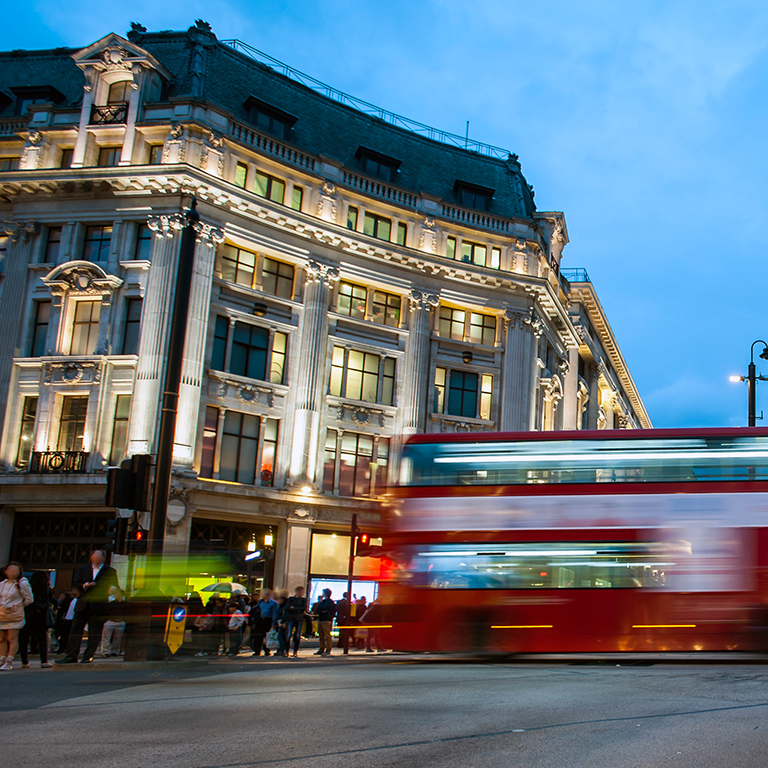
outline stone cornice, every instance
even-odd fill
[[[571,295],[573,300],[579,302],[586,308],[591,323],[599,335],[599,341],[609,359],[612,366],[640,423],[642,428],[651,428],[652,424],[632,377],[627,366],[601,304],[591,283],[571,284]]]

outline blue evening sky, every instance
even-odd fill
[[[151,29],[184,29],[202,16],[221,39],[237,38],[337,88],[411,118],[463,135],[468,119],[471,137],[519,153],[525,175],[535,189],[538,209],[565,211],[571,243],[565,249],[564,266],[587,268],[655,426],[738,425],[746,421],[746,388],[726,380],[730,373],[745,373],[751,341],[768,335],[764,308],[767,292],[763,232],[768,200],[768,98],[768,5],[758,0],[689,0],[631,3],[610,1],[530,3],[519,0],[280,0],[170,3],[30,0],[5,7],[0,49],[86,46],[110,31],[124,35],[134,20]],[[758,408],[768,409],[768,386],[758,393]]]

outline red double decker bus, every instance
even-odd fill
[[[548,433],[416,435],[404,445],[403,472],[406,480],[394,489],[387,544],[392,560],[392,579],[381,587],[380,602],[388,604],[388,644],[404,651],[541,652],[604,652],[764,650],[768,633],[768,429],[691,429],[687,430],[590,431]]]

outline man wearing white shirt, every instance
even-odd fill
[[[94,550],[90,557],[90,565],[83,566],[77,570],[72,584],[79,589],[80,595],[73,610],[73,622],[65,657],[55,663],[77,663],[84,630],[88,625],[88,643],[81,662],[86,663],[91,662],[101,639],[104,623],[107,617],[109,587],[118,586],[117,572],[105,564],[105,553],[101,550]]]

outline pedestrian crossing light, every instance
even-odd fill
[[[373,537],[370,533],[362,531],[358,531],[357,537],[356,556],[363,557],[377,556],[381,553],[381,549],[383,542],[380,537]]]

